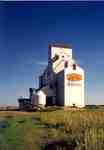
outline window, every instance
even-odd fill
[[[76,70],[76,64],[73,64],[73,70]]]
[[[52,90],[54,88],[52,84],[49,85],[49,86]]]
[[[68,66],[68,62],[66,60],[65,64],[65,68],[69,67]]]
[[[59,55],[55,54],[55,56],[53,58],[53,62],[54,62],[59,59]]]

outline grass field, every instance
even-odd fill
[[[104,109],[99,110],[99,109],[77,110],[71,110],[67,111],[60,109],[49,109],[45,111],[31,112],[0,111],[0,150],[75,150],[104,150]]]

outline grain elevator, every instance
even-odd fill
[[[84,71],[76,62],[73,58],[72,53],[72,48],[70,45],[66,45],[54,43],[50,44],[49,43],[48,54],[48,64],[43,72],[39,77],[39,87],[32,96],[32,101],[34,104],[46,106],[58,105],[59,106],[72,106],[83,107],[85,106],[84,93]]]

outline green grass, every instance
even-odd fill
[[[74,150],[72,149],[79,150],[104,150],[104,110],[102,109],[86,109],[80,110],[74,111],[76,110],[65,111],[62,109],[56,109],[48,108],[47,110],[38,112],[0,112],[0,150]]]

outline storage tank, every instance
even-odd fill
[[[41,90],[40,89],[37,93],[38,103],[38,105],[41,105],[45,106],[46,104],[46,94]]]

